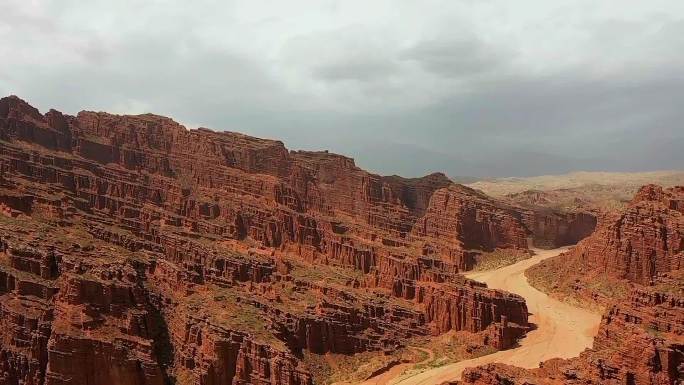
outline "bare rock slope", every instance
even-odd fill
[[[281,142],[204,129],[188,130],[168,118],[154,115],[121,116],[87,111],[72,117],[53,110],[44,115],[16,96],[0,99],[0,363],[0,384],[207,384],[310,384],[319,380],[305,359],[308,355],[394,352],[412,338],[454,331],[472,333],[481,344],[504,350],[527,330],[527,309],[522,297],[486,288],[457,274],[472,268],[479,254],[501,250],[525,253],[530,242],[552,246],[575,241],[594,230],[595,218],[505,204],[472,189],[453,183],[441,173],[415,179],[373,175],[355,166],[353,159],[331,153],[288,151]]]
[[[606,308],[593,348],[582,353],[577,359],[545,361],[540,369],[528,370],[502,365],[489,365],[464,372],[463,383],[484,385],[501,384],[549,384],[674,385],[684,383],[684,283],[682,269],[684,258],[684,187],[662,188],[653,184],[642,187],[624,211],[605,216],[595,232],[567,254],[546,261],[528,271],[529,279],[539,287],[558,296],[598,304]]]

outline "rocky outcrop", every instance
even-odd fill
[[[528,211],[523,221],[532,232],[533,236],[533,242],[536,247],[546,248],[550,248],[573,245],[584,239],[590,235],[595,231],[597,223],[597,218],[593,213],[578,211],[574,212],[559,212],[548,210],[539,209]]]
[[[684,324],[684,299],[680,296],[636,288],[629,303],[613,305],[604,315],[598,334],[595,338],[593,348],[582,353],[580,357],[568,360],[556,359],[542,363],[539,369],[528,370],[497,364],[465,370],[461,384],[488,385],[504,385],[531,384],[548,385],[571,384],[644,385],[674,385],[684,381],[684,336],[682,328]]]
[[[499,248],[527,248],[528,231],[522,224],[520,215],[511,208],[499,205],[483,194],[459,185],[453,185],[439,190],[433,194],[425,213],[413,228],[413,233],[420,237],[427,237],[434,240],[434,247],[440,255],[447,256],[457,264],[463,270],[468,270],[470,261],[464,260],[464,250],[482,250],[489,251]]]
[[[435,320],[435,326],[438,333],[454,330],[466,330],[474,332],[483,330],[490,325],[500,321],[506,323],[510,322],[523,326],[527,326],[527,310],[523,298],[513,294],[497,292],[493,290],[483,293],[474,287],[465,286],[456,290],[449,290],[433,287],[422,290],[419,295],[426,305],[426,315],[429,320]],[[456,311],[464,304],[473,304],[463,311]]]
[[[555,283],[549,289],[556,294],[564,294],[562,289],[566,287],[580,298],[590,299],[607,306],[592,348],[582,353],[580,357],[568,360],[551,360],[543,363],[539,369],[528,370],[502,365],[489,365],[464,372],[462,383],[483,385],[504,384],[533,384],[546,385],[567,384],[672,385],[684,383],[684,293],[682,264],[684,260],[684,209],[684,187],[664,189],[658,186],[643,186],[623,212],[610,214],[602,218],[596,232],[570,251],[547,264],[541,264],[528,272],[533,282],[544,282],[543,278]]]
[[[308,370],[302,366],[292,354],[275,348],[270,344],[256,342],[247,334],[238,330],[231,330],[211,322],[201,319],[189,314],[169,315],[171,338],[176,349],[174,355],[174,364],[177,375],[188,383],[213,384],[232,384],[236,385],[251,384],[269,385],[273,383],[291,385],[302,385],[311,384],[312,380]]]
[[[527,329],[527,310],[522,299],[465,280],[457,274],[472,267],[477,254],[497,250],[527,250],[529,239],[541,234],[552,243],[568,240],[566,233],[577,235],[573,219],[557,216],[552,224],[541,225],[535,212],[501,203],[471,189],[453,183],[440,173],[412,179],[371,174],[357,167],[351,158],[325,152],[288,151],[282,142],[205,129],[189,130],[167,118],[150,114],[127,116],[82,111],[74,117],[52,110],[44,115],[17,97],[0,98],[0,234],[6,242],[0,264],[0,310],[9,317],[1,333],[0,376],[7,383],[85,384],[96,383],[145,384],[310,384],[313,378],[301,360],[303,352],[318,354],[396,351],[410,338],[454,331],[477,332],[485,343],[499,349],[510,347]]]
[[[682,186],[663,189],[657,186],[649,185],[643,187],[632,201],[620,212],[608,213],[601,216],[596,231],[564,255],[544,261],[528,270],[526,274],[533,285],[560,297],[572,297],[577,300],[586,301],[606,307],[615,299],[626,299],[632,285],[656,286],[664,284],[675,288],[681,279],[684,256],[684,217],[681,211],[681,204],[684,194]]]
[[[42,301],[32,298],[25,299],[8,293],[3,293],[0,297],[0,382],[4,384],[40,384],[44,378],[47,361],[47,344],[50,337],[52,315],[50,307]]]
[[[684,188],[676,187],[665,190],[658,186],[650,185],[642,188],[624,212],[607,216],[594,234],[573,250],[573,254],[589,268],[619,279],[624,279],[642,285],[651,285],[661,276],[683,268],[684,259]]]

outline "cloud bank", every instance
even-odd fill
[[[86,109],[128,113],[150,112],[167,115],[191,127],[201,126],[284,140],[291,149],[328,149],[355,157],[359,165],[382,173],[414,176],[441,170],[453,176],[520,176],[581,170],[637,171],[684,168],[684,71],[684,2],[655,0],[590,1],[586,0],[380,1],[92,1],[88,2],[5,0],[0,13],[0,94],[17,94],[44,111],[53,107],[71,114]]]

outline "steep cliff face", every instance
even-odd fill
[[[490,251],[496,248],[526,248],[528,232],[526,228],[522,226],[519,214],[512,209],[498,205],[485,195],[460,185],[453,185],[436,191],[432,196],[425,214],[414,227],[414,235],[431,237],[448,253],[453,256],[454,252],[466,249],[485,250]]]
[[[630,302],[612,305],[604,315],[598,334],[595,339],[593,348],[582,353],[580,357],[568,360],[555,359],[543,363],[539,369],[528,370],[497,364],[467,370],[463,375],[462,384],[484,385],[515,385],[530,384],[549,385],[572,384],[643,385],[675,385],[684,382],[684,300],[681,296],[645,289],[635,289],[631,294]]]
[[[642,188],[624,210],[603,215],[595,232],[581,242],[567,254],[544,262],[530,269],[527,274],[533,285],[561,296],[571,296],[581,300],[585,299],[605,306],[610,304],[611,299],[620,298],[626,299],[632,285],[657,286],[664,282],[677,282],[680,278],[684,261],[684,217],[682,213],[683,187],[664,189],[650,184]]]
[[[606,222],[592,239],[586,241],[577,252],[581,253],[581,259],[587,261],[591,267],[618,278],[623,278],[635,283],[646,285],[652,284],[661,276],[683,268],[684,258],[684,188],[676,187],[665,190],[658,186],[650,185],[642,188],[637,194],[627,210],[615,218]]]
[[[584,239],[593,233],[596,229],[597,221],[595,214],[588,212],[577,211],[567,212],[556,212],[549,210],[537,209],[539,210],[529,210],[523,218],[524,222],[531,231],[533,235],[533,242],[535,246],[545,248],[550,248],[573,245]]]
[[[51,333],[51,323],[53,319],[53,312],[50,303],[57,290],[55,282],[55,273],[52,268],[54,261],[54,255],[47,253],[41,253],[29,247],[12,247],[4,238],[0,240],[0,258],[3,262],[0,266],[0,321],[1,327],[0,364],[2,371],[0,378],[6,383],[41,383],[44,377],[47,360],[47,346]]]
[[[684,382],[684,274],[681,267],[684,262],[683,223],[684,187],[663,188],[648,184],[641,189],[623,212],[609,215],[602,220],[597,231],[568,253],[528,271],[532,282],[556,282],[543,288],[558,294],[573,292],[577,297],[593,300],[607,307],[592,349],[585,351],[579,358],[568,360],[552,360],[544,363],[540,369],[528,370],[501,365],[491,365],[466,371],[463,376],[463,383],[483,385],[504,384],[549,384],[675,385]]]
[[[139,384],[311,384],[312,376],[301,360],[302,352],[346,354],[395,350],[412,337],[438,334],[453,330],[480,333],[489,346],[509,348],[527,328],[527,310],[522,298],[491,290],[459,277],[458,272],[472,267],[475,254],[496,249],[526,249],[538,217],[451,182],[443,173],[414,179],[378,176],[359,169],[350,158],[324,152],[289,152],[281,142],[204,129],[188,130],[168,118],[152,115],[122,116],[86,111],[72,117],[53,110],[44,115],[17,97],[0,98],[0,235],[5,245],[0,257],[0,310],[4,327],[0,331],[0,384],[79,384],[102,383]]]

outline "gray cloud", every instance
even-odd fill
[[[465,1],[365,2],[361,1],[279,2],[258,1],[200,2],[152,1],[91,2],[6,0],[0,18],[0,94],[18,94],[44,111],[53,107],[72,114],[84,109],[131,113],[152,112],[167,115],[193,127],[202,126],[282,139],[291,148],[328,149],[354,156],[359,164],[379,172],[411,176],[442,170],[452,175],[530,175],[582,169],[635,170],[683,168],[684,74],[684,3],[672,0],[594,2],[590,0]]]
[[[447,78],[472,76],[491,71],[501,68],[511,57],[505,53],[493,47],[489,47],[475,37],[467,38],[435,40],[422,41],[402,53],[402,57],[420,63],[426,70]]]
[[[314,74],[319,78],[324,80],[333,81],[355,80],[360,81],[372,81],[385,78],[394,72],[395,68],[391,62],[366,58],[357,56],[320,66],[314,69]]]

